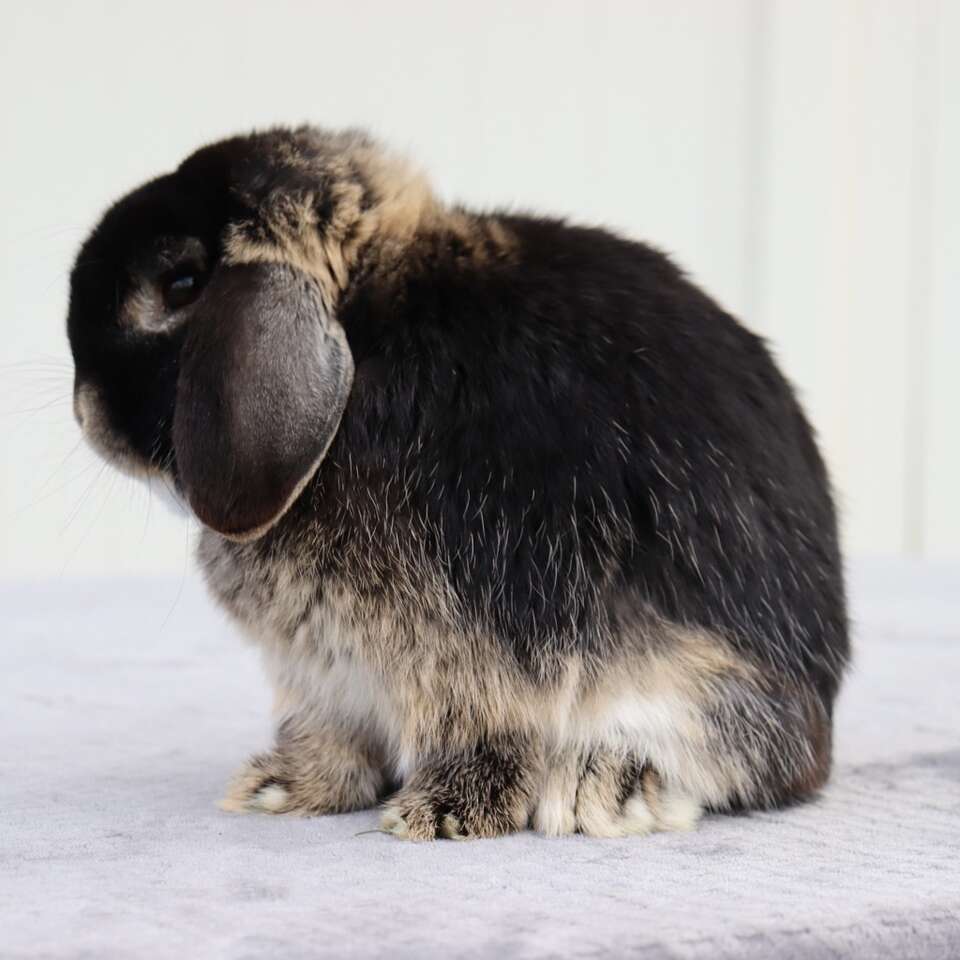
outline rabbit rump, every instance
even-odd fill
[[[702,812],[774,806],[811,796],[824,784],[830,769],[832,708],[848,655],[843,578],[829,483],[809,425],[763,343],[701,292],[660,252],[605,232],[538,217],[476,213],[440,202],[416,170],[360,132],[274,129],[213,144],[116,203],[85,242],[72,273],[68,331],[75,362],[75,413],[89,442],[121,470],[165,476],[203,524],[198,559],[213,595],[262,650],[276,693],[276,743],[237,774],[223,804],[228,810],[326,814],[383,804],[382,827],[403,838],[490,837],[531,826],[547,834],[623,835],[692,827]]]

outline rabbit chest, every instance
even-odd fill
[[[445,592],[439,584],[401,602],[366,596],[335,575],[305,574],[301,564],[204,532],[198,552],[207,583],[216,598],[260,648],[275,688],[276,708],[281,714],[308,714],[319,723],[331,722],[366,729],[388,748],[401,775],[431,741],[475,738],[478,728],[492,731],[542,726],[545,719],[554,714],[558,726],[571,701],[580,665],[570,664],[557,683],[545,687],[521,672],[495,639],[452,618]]]

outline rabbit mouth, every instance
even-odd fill
[[[78,385],[74,393],[74,415],[85,440],[95,453],[120,472],[141,479],[167,475],[156,463],[138,453],[129,441],[111,427],[99,389],[88,383]]]

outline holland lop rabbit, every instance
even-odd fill
[[[848,655],[843,577],[829,483],[808,422],[766,348],[653,248],[605,232],[538,217],[476,213],[441,203],[415,169],[360,132],[274,129],[213,144],[116,203],[85,242],[72,273],[68,328],[75,364],[75,413],[89,442],[122,471],[166,476],[203,524],[198,558],[213,595],[262,649],[276,692],[276,746],[249,761],[228,787],[228,810],[323,814],[383,804],[382,826],[400,838],[489,837],[520,829],[611,836],[690,828],[703,811],[769,807],[808,797],[824,784],[830,768],[832,708]]]

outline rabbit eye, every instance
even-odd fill
[[[199,294],[202,285],[200,274],[187,272],[174,275],[163,284],[164,302],[168,309],[174,310],[179,309],[193,302]]]

